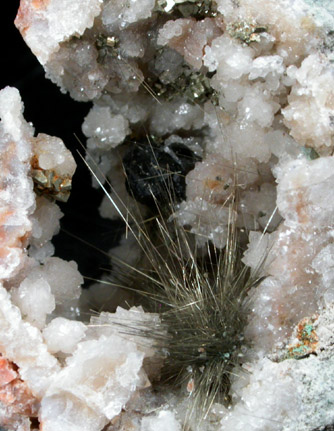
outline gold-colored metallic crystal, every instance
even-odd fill
[[[260,42],[261,38],[261,34],[267,32],[268,28],[265,26],[260,26],[253,22],[239,21],[240,22],[235,22],[227,26],[227,31],[231,37],[241,40],[244,43],[248,45],[254,42]]]
[[[98,62],[102,63],[107,57],[117,58],[119,55],[119,39],[115,36],[111,35],[111,36],[100,34],[97,38],[95,44],[96,47],[98,51]]]
[[[211,87],[209,78],[203,73],[196,71],[192,71],[186,66],[183,73],[172,83],[164,84],[159,80],[148,79],[147,81],[150,86],[156,95],[168,101],[171,101],[178,97],[186,97],[190,103],[201,104],[209,100],[216,106],[218,103],[218,96],[216,91]]]
[[[32,165],[31,176],[33,180],[34,184],[34,189],[37,195],[43,195],[51,199],[63,202],[65,202],[69,199],[72,183],[72,178],[68,176],[63,176],[59,175],[53,170],[45,170],[39,167],[38,161],[37,157],[33,157],[32,161]]]

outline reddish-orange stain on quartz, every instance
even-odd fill
[[[49,3],[49,0],[32,0],[32,6],[36,9],[45,9]]]
[[[12,232],[8,231],[8,226],[6,229],[6,223],[14,213],[13,209],[6,208],[0,215],[0,257],[3,257],[4,251],[8,249],[8,247],[19,247],[22,245],[22,241],[27,239],[27,232],[22,236],[18,236],[15,230]]]
[[[11,218],[16,215],[16,211],[19,214],[20,209],[18,209],[10,202],[4,203],[0,211],[0,257],[1,265],[4,263],[10,254],[13,248],[21,249],[22,251],[31,232],[28,224],[25,226],[17,226],[17,220],[12,221]],[[15,170],[15,165],[17,147],[14,141],[7,144],[5,151],[0,152],[0,190],[6,190],[10,185],[10,179],[14,168]],[[22,214],[22,219],[24,223],[24,214]],[[25,222],[27,224],[27,218]]]
[[[205,182],[205,186],[209,188],[210,190],[214,190],[218,188],[222,187],[222,182],[218,180],[206,179]]]
[[[13,415],[17,414],[24,415],[31,417],[36,417],[39,407],[39,402],[33,395],[25,382],[21,380],[17,371],[17,366],[3,357],[0,357],[0,403],[11,409],[9,410]]]
[[[21,0],[20,5],[15,21],[14,21],[16,26],[23,36],[29,28],[33,19],[34,13],[40,10],[46,9],[48,5],[50,0]]]
[[[3,224],[4,226],[4,224],[9,218],[13,213],[11,210],[7,210],[1,213],[0,214],[0,229]]]
[[[6,385],[12,381],[17,378],[17,374],[12,364],[10,364],[6,358],[0,357],[0,387]]]
[[[22,35],[23,36],[29,28],[30,27],[31,19],[31,11],[28,2],[25,0],[21,0],[20,6],[15,20],[14,22],[16,26]]]
[[[7,208],[1,213],[0,214],[0,259],[1,259],[5,260],[8,255],[10,251],[10,248],[13,244],[13,242],[17,242],[17,239],[12,237],[13,236],[8,236],[8,232],[7,232],[5,224],[8,219],[9,219],[13,212]]]

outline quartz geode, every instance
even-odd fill
[[[172,159],[183,178],[172,219],[192,233],[199,248],[209,241],[217,248],[225,248],[230,210],[224,205],[234,186],[238,187],[237,228],[249,232],[243,262],[255,272],[264,255],[268,256],[262,268],[263,281],[249,292],[250,307],[245,335],[249,347],[239,361],[245,372],[234,375],[230,391],[231,406],[214,404],[206,420],[198,426],[194,420],[187,422],[191,430],[308,431],[332,428],[334,421],[333,291],[334,273],[334,75],[333,58],[334,8],[330,0],[193,0],[22,0],[15,23],[30,48],[45,68],[47,77],[76,100],[94,102],[81,127],[87,138],[87,150],[118,196],[131,212],[146,212],[127,191],[123,165],[132,172],[139,167],[129,159],[131,152],[144,160],[152,141],[161,157]],[[87,308],[98,309],[110,294],[110,287],[100,283],[82,292],[82,278],[74,263],[55,258],[51,238],[59,228],[60,211],[54,200],[67,200],[76,163],[60,139],[41,134],[35,137],[33,127],[23,119],[23,105],[16,89],[6,88],[0,92],[0,321],[0,425],[11,430],[75,431],[126,430],[150,431],[157,430],[180,431],[184,424],[184,413],[192,394],[180,391],[151,391],[150,386],[162,366],[151,340],[120,332],[120,325],[157,323],[160,316],[144,312],[140,307],[93,314],[89,322],[85,320]],[[110,254],[133,265],[141,254],[130,234]],[[104,217],[117,218],[117,211],[104,200],[99,210]]]

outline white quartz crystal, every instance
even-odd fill
[[[241,372],[241,384],[244,386],[236,388],[234,392],[236,397],[240,397],[240,401],[231,412],[226,414],[221,423],[221,430],[228,431],[232,429],[236,431],[242,431],[246,425],[251,431],[267,431],[271,430],[279,431],[283,429],[283,419],[295,419],[296,413],[300,413],[300,405],[298,399],[298,388],[295,383],[289,372],[289,361],[277,364],[265,358],[261,362],[254,364],[254,368],[250,367]]]
[[[312,262],[312,267],[321,277],[322,281],[323,299],[325,304],[331,304],[334,300],[333,280],[333,269],[334,263],[333,259],[334,245],[329,243],[327,246],[323,247],[320,251],[316,256]]]
[[[17,89],[9,87],[7,87],[0,92],[1,108],[0,112],[2,131],[2,135],[6,135],[15,141],[21,140],[26,141],[18,149],[17,155],[21,161],[25,161],[30,155],[30,147],[27,141],[32,136],[34,131],[32,126],[25,121],[23,117],[23,111],[24,107]]]
[[[243,46],[236,41],[224,35],[214,40],[211,46],[207,46],[205,50],[204,64],[208,67],[209,71],[217,70],[219,77],[230,79],[239,79],[244,74],[251,72],[252,68],[252,59],[254,56],[254,52],[252,48]]]
[[[37,396],[42,396],[46,388],[49,384],[51,376],[59,370],[59,364],[55,357],[49,353],[41,335],[40,331],[29,323],[23,320],[20,311],[11,301],[9,293],[2,287],[0,289],[0,311],[1,329],[0,334],[1,354],[5,357],[14,362],[20,369],[20,376],[29,386]]]
[[[285,220],[285,224],[290,227],[295,228],[299,227],[312,229],[313,231],[318,228],[323,229],[333,226],[333,220],[332,216],[334,209],[332,202],[331,196],[333,192],[332,186],[334,182],[334,157],[323,157],[318,159],[309,161],[302,159],[293,161],[284,166],[284,170],[279,178],[278,193],[277,201],[278,207]]]
[[[150,17],[153,9],[155,5],[155,0],[110,0],[105,3],[102,15],[102,19],[104,24],[113,26],[117,25],[122,28],[130,24],[143,19]]]
[[[157,41],[158,45],[168,45],[184,56],[185,60],[196,69],[200,69],[203,64],[203,50],[213,39],[221,34],[221,23],[211,18],[207,18],[202,21],[196,21],[192,18],[188,19],[179,19],[174,21],[170,20],[160,29]]]
[[[333,238],[333,209],[328,200],[333,186],[332,167],[333,157],[323,157],[315,160],[309,161],[304,158],[286,163],[282,168],[279,178],[277,202],[279,211],[284,218],[284,222],[269,241],[270,246],[268,259],[265,263],[265,272],[271,276],[266,279],[255,289],[251,293],[252,309],[249,326],[246,331],[249,337],[256,337],[258,349],[270,350],[276,345],[281,345],[287,337],[291,335],[292,329],[303,316],[311,315],[325,304],[329,304],[333,295],[333,291],[330,280],[330,269],[324,270],[330,263],[329,252]],[[251,242],[250,248],[245,257],[247,262],[254,270],[259,263],[259,256],[253,247],[259,248],[258,242],[258,234],[250,237]],[[259,249],[263,250],[265,242]]]
[[[80,342],[72,354],[66,359],[66,363],[60,372],[55,377],[42,401],[41,416],[47,430],[54,430],[57,425],[68,422],[72,429],[78,429],[82,426],[89,430],[99,430],[107,423],[107,419],[111,420],[119,414],[136,390],[151,385],[143,368],[143,358],[154,355],[154,351],[150,345],[142,342],[135,336],[117,335],[122,325],[131,321],[136,323],[156,318],[134,308],[129,311],[118,309],[116,314],[104,313],[98,318],[93,318],[87,334],[87,339]],[[78,322],[54,319],[44,331],[44,336],[52,349],[59,349],[72,350],[75,337],[79,342],[87,328]],[[50,338],[57,325],[60,332],[53,341]],[[61,336],[68,338],[66,342],[61,342]],[[71,334],[67,334],[62,331],[70,331],[70,325],[72,325]]]
[[[81,35],[87,27],[91,27],[95,18],[100,12],[102,4],[102,0],[82,0],[78,2],[74,0],[56,0],[44,1],[40,0],[32,2],[28,0],[21,1],[19,12],[16,19],[16,25],[20,29],[25,40],[42,64],[45,64],[51,54],[59,49],[59,44],[64,41],[75,35]]]
[[[60,228],[59,221],[63,214],[58,206],[53,202],[43,197],[38,197],[36,200],[36,209],[31,217],[32,223],[32,233],[31,246],[41,247],[51,240],[54,235],[58,233]]]
[[[81,291],[80,286],[83,282],[83,278],[77,270],[77,264],[73,261],[67,262],[61,259],[54,257],[47,260],[41,270],[47,281],[48,281],[55,296],[57,303],[62,303],[80,296]]]
[[[84,132],[87,137],[94,138],[97,146],[107,150],[114,147],[123,142],[126,136],[130,133],[129,124],[126,118],[121,115],[113,115],[109,107],[101,107],[95,105],[86,117],[82,127]]]
[[[0,280],[9,278],[23,266],[26,258],[22,250],[25,235],[29,235],[32,228],[29,216],[34,210],[35,201],[32,182],[28,175],[32,153],[30,140],[33,135],[33,128],[23,119],[23,105],[18,90],[6,86],[0,93],[0,149],[1,153],[0,166],[0,209],[0,229],[1,235],[0,252]]]
[[[52,295],[49,283],[38,274],[32,273],[20,284],[19,288],[15,288],[12,292],[12,299],[14,304],[18,306],[23,316],[26,317],[26,320],[40,328],[45,325],[46,315],[52,312],[55,308],[55,297]]]
[[[288,98],[289,104],[283,111],[286,125],[291,129],[291,135],[302,145],[312,146],[318,150],[328,146],[332,148],[333,144],[334,123],[333,125],[334,109],[334,95],[333,91],[334,81],[334,70],[331,64],[325,58],[318,54],[312,54],[305,59],[299,69],[295,67],[291,66],[287,73],[293,77],[296,81]]]
[[[83,401],[94,410],[100,412],[110,419],[119,414],[122,408],[128,400],[132,392],[139,386],[145,384],[143,377],[140,373],[144,354],[136,351],[135,345],[117,336],[107,337],[101,337],[97,340],[81,342],[77,349],[70,358],[67,359],[67,365],[63,369],[58,376],[57,381],[48,389],[47,396],[49,397],[60,392],[71,394],[75,397]]]
[[[260,77],[265,78],[269,74],[277,75],[281,75],[284,71],[283,58],[277,55],[270,56],[264,56],[256,58],[253,62],[249,76],[249,79],[252,80],[256,79]]]
[[[34,153],[38,160],[39,167],[44,170],[53,170],[58,175],[72,177],[75,171],[76,165],[74,159],[69,150],[67,150],[61,139],[43,134],[39,134],[34,142],[34,148],[33,146]]]
[[[73,431],[81,430],[86,431],[101,431],[107,422],[107,420],[97,412],[92,409],[83,401],[70,394],[64,393],[58,394],[43,398],[41,403],[40,416],[43,426],[46,431],[56,431],[62,428],[66,425],[66,430]]]
[[[170,134],[179,129],[191,130],[192,128],[197,129],[203,128],[203,114],[201,109],[198,105],[194,105],[181,100],[179,101],[172,102],[162,105],[158,104],[152,113],[151,122],[151,132],[159,135]]]
[[[156,416],[150,417],[145,417],[142,421],[140,431],[154,431],[158,429],[161,431],[181,431],[181,426],[175,417],[174,413],[170,411],[166,411],[162,410]]]
[[[84,338],[87,327],[81,322],[69,320],[61,317],[57,317],[50,322],[43,330],[43,337],[46,342],[48,349],[51,353],[63,352],[64,353],[73,353],[79,341]]]

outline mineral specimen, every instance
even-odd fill
[[[110,297],[118,297],[108,284],[96,284],[81,295],[82,278],[73,262],[66,262],[56,257],[50,240],[59,227],[61,213],[54,200],[67,200],[75,164],[59,138],[37,135],[22,116],[23,105],[16,90],[8,88],[0,92],[0,310],[0,425],[23,431],[39,427],[44,430],[158,430],[179,431],[186,425],[193,431],[303,431],[330,429],[334,423],[333,336],[334,207],[332,203],[334,180],[334,82],[333,53],[334,9],[330,0],[156,0],[22,0],[15,22],[26,42],[43,65],[48,77],[76,100],[94,102],[82,125],[90,159],[96,163],[91,170],[103,175],[102,182],[110,182],[114,201],[126,203],[117,211],[104,200],[99,211],[110,219],[122,214],[145,214],[144,204],[154,184],[150,179],[162,167],[183,176],[171,220],[187,229],[197,250],[225,249],[231,217],[225,203],[235,196],[236,226],[242,235],[243,261],[254,274],[261,268],[261,282],[250,290],[245,306],[247,325],[244,334],[245,345],[233,374],[228,406],[214,403],[205,421],[198,424],[195,416],[185,417],[194,390],[190,380],[186,391],[159,387],[151,392],[150,385],[158,378],[162,362],[150,338],[141,338],[135,329],[159,324],[159,317],[137,308],[117,309],[116,313],[98,313],[89,320],[84,318],[87,305],[96,309]],[[132,266],[140,260],[141,252],[133,230],[110,255]],[[141,192],[128,195],[124,170],[131,190]],[[150,168],[143,166],[142,158],[150,159]]]

